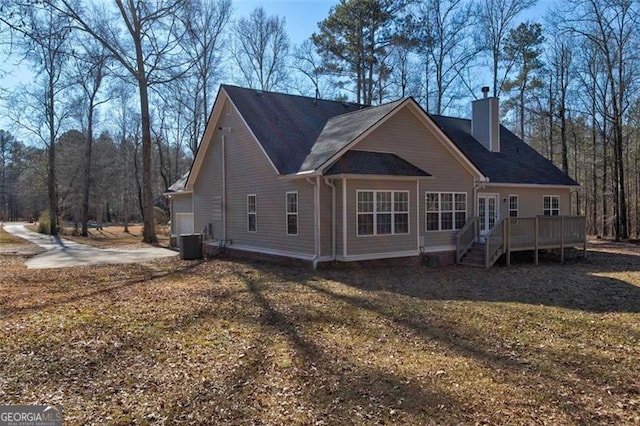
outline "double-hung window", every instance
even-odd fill
[[[409,195],[408,191],[379,191],[357,190],[357,236],[409,234]]]
[[[298,235],[298,192],[286,192],[286,223],[287,235]]]
[[[559,216],[559,196],[553,195],[544,196],[543,203],[543,216]]]
[[[509,195],[509,217],[518,217],[519,203],[519,196],[517,195]]]
[[[467,206],[467,193],[434,192],[426,192],[425,197],[426,231],[454,230],[461,229],[466,224]]]
[[[248,194],[247,197],[247,232],[257,232],[257,201],[256,194]]]

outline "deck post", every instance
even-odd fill
[[[485,243],[485,268],[488,269],[489,269],[490,265],[489,264],[489,250],[490,246],[489,242],[489,238],[486,238]]]
[[[535,265],[538,265],[538,256],[539,236],[539,223],[538,216],[536,216],[535,219],[534,232],[535,236],[534,247],[534,259]]]
[[[561,216],[561,230],[560,241],[561,259],[561,263],[564,263],[564,216]]]

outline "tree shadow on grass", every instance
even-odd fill
[[[321,271],[321,276],[339,281],[349,286],[366,291],[383,291],[428,300],[448,300],[490,302],[508,302],[559,307],[597,313],[613,312],[624,313],[640,313],[640,274],[637,278],[638,285],[615,278],[606,276],[628,271],[635,272],[640,268],[640,257],[590,251],[588,259],[570,261],[564,264],[555,263],[537,265],[523,264],[510,267],[495,267],[487,270],[483,269],[456,266],[437,269],[390,267],[380,274],[382,278],[376,276],[376,269],[353,268],[348,270],[340,269]]]
[[[143,270],[141,273],[142,277],[133,279],[125,280],[123,282],[111,285],[101,285],[96,289],[90,289],[87,291],[60,298],[47,298],[48,293],[42,293],[38,294],[38,299],[25,306],[9,306],[13,301],[7,298],[3,303],[0,303],[0,320],[4,320],[27,313],[31,313],[68,304],[74,303],[81,300],[89,300],[99,296],[115,293],[122,289],[141,284],[147,284],[163,278],[168,278],[195,270],[202,261],[198,261],[180,267],[174,270],[159,273],[148,267],[140,266]],[[52,289],[52,293],[56,293],[55,289]]]
[[[242,368],[235,368],[213,387],[203,386],[186,396],[183,400],[204,402],[216,398],[215,411],[208,414],[217,421],[236,423],[252,423],[258,420],[271,423],[278,414],[264,412],[275,407],[263,407],[259,401],[261,393],[268,392],[282,394],[282,405],[288,404],[291,396],[298,398],[287,410],[283,409],[283,421],[300,409],[304,424],[313,424],[319,421],[323,424],[355,424],[363,422],[392,422],[404,415],[414,418],[432,418],[447,422],[459,422],[465,419],[458,401],[445,391],[426,389],[407,377],[364,364],[355,359],[348,359],[337,353],[330,352],[305,333],[305,328],[311,326],[309,319],[338,324],[343,320],[329,314],[309,316],[302,312],[304,305],[292,310],[278,308],[271,299],[282,296],[278,290],[269,296],[271,283],[264,278],[271,275],[267,272],[263,277],[243,276],[244,283],[253,300],[257,315],[253,316],[242,315],[243,321],[247,320],[260,331],[260,336],[250,345],[250,349],[244,358]],[[292,365],[282,374],[295,376],[285,389],[279,388],[282,383],[268,384],[268,374],[274,374],[274,360],[269,358],[269,345],[273,343],[274,336],[280,336],[292,351],[293,355]],[[173,410],[168,421],[182,421],[180,410]],[[232,389],[227,395],[220,395],[220,389]]]

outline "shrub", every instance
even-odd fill
[[[156,225],[165,225],[167,224],[169,219],[166,211],[159,207],[155,206],[154,209],[154,216]]]
[[[50,232],[50,219],[49,212],[47,211],[42,211],[39,216],[37,231],[42,234],[49,234]]]

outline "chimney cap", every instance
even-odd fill
[[[486,98],[488,97],[488,94],[490,90],[489,86],[484,86],[481,88],[482,94],[483,92],[483,97]]]

